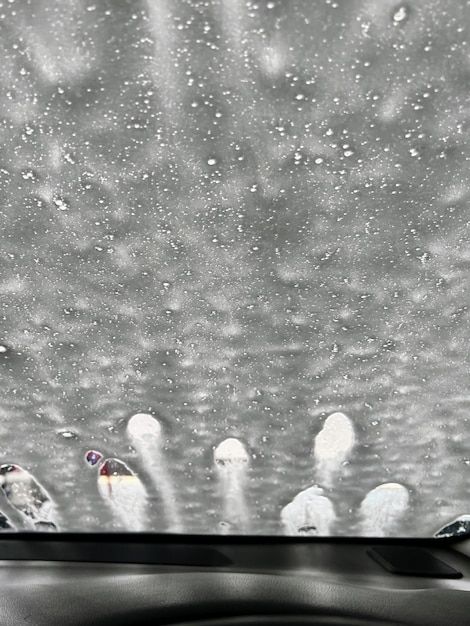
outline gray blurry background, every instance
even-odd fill
[[[253,533],[279,533],[279,510],[299,491],[315,482],[311,452],[315,436],[329,412],[343,410],[355,424],[358,445],[330,495],[341,518],[335,533],[357,533],[357,508],[366,492],[381,482],[402,481],[412,492],[412,507],[397,534],[428,535],[457,514],[468,512],[470,449],[468,441],[469,387],[469,244],[468,221],[470,136],[470,8],[466,1],[420,0],[407,4],[386,0],[214,0],[210,2],[182,0],[11,0],[0,2],[0,340],[12,350],[1,355],[0,457],[30,469],[59,503],[63,530],[117,529],[97,497],[95,473],[84,466],[83,455],[90,446],[123,459],[145,477],[145,471],[125,436],[125,422],[135,411],[151,411],[162,419],[166,430],[166,459],[178,490],[187,532],[217,532],[221,508],[212,461],[213,447],[229,435],[241,438],[253,454],[248,491]],[[152,502],[151,530],[166,530],[157,495]]]

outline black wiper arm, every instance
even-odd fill
[[[434,537],[441,538],[455,537],[459,537],[465,535],[470,535],[470,515],[465,514],[458,517],[450,523],[446,525],[439,530],[434,534]]]

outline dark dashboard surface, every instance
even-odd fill
[[[121,624],[204,624],[232,626],[269,623],[338,624],[344,625],[365,624],[461,625],[470,624],[470,559],[458,549],[461,544],[448,541],[384,541],[380,544],[403,550],[420,548],[461,572],[461,579],[445,579],[422,576],[399,576],[389,572],[367,554],[367,550],[379,543],[360,540],[321,541],[251,538],[154,537],[64,536],[57,537],[12,535],[0,541],[0,623],[5,626],[24,624],[38,625]]]

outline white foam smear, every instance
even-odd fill
[[[324,491],[320,487],[314,486],[302,491],[288,504],[281,510],[281,521],[284,534],[289,535],[312,536],[326,536],[331,535],[333,525],[337,519],[333,505],[329,499],[324,495]]]
[[[149,60],[150,67],[156,74],[157,82],[166,86],[161,91],[161,98],[166,124],[177,135],[176,131],[185,127],[186,120],[182,119],[180,107],[174,104],[180,101],[181,79],[181,72],[175,71],[174,58],[177,53],[177,40],[174,35],[172,15],[172,0],[145,0],[145,11],[148,16],[148,27],[151,33],[155,51]],[[174,149],[179,150],[177,141]]]
[[[228,438],[219,444],[214,451],[214,461],[218,476],[223,500],[223,512],[224,520],[228,525],[230,532],[243,533],[248,532],[249,516],[246,498],[247,480],[249,465],[249,455],[244,445],[237,438]]]
[[[57,513],[51,498],[42,485],[35,479],[31,473],[14,464],[5,464],[0,467],[0,485],[9,505],[18,512],[25,528],[37,530],[57,530]]]
[[[342,465],[348,457],[355,444],[355,435],[353,426],[351,421],[347,416],[340,412],[335,412],[326,419],[322,429],[315,438],[313,454],[314,458],[316,481],[317,483],[326,487],[331,487]]]
[[[107,458],[100,464],[97,482],[99,494],[112,511],[114,517],[127,531],[143,531],[147,529],[148,523],[148,497],[144,486],[135,473],[121,460],[114,458]]]
[[[163,453],[162,444],[163,435],[161,425],[151,414],[139,413],[132,416],[127,425],[127,434],[133,446],[141,458],[153,482],[156,489],[161,495],[168,523],[169,532],[182,532],[183,528],[174,488]]]
[[[403,516],[408,510],[410,502],[410,496],[408,490],[403,485],[396,483],[386,483],[380,485],[369,492],[364,499],[360,507],[361,527],[361,534],[365,536],[378,537],[382,537],[392,534],[394,530]]]

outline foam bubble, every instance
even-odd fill
[[[144,413],[137,413],[130,418],[127,427],[127,433],[130,440],[140,457],[156,489],[161,494],[165,513],[168,523],[169,530],[173,532],[182,532],[182,525],[174,487],[171,480],[166,460],[162,451],[162,428],[160,422],[150,414]]]
[[[398,523],[409,508],[410,501],[410,497],[408,489],[399,483],[385,483],[378,486],[369,492],[364,499],[360,507],[361,525],[362,535],[380,537],[392,534]]]
[[[214,451],[214,462],[217,470],[223,505],[223,516],[227,524],[223,531],[225,535],[233,529],[235,532],[244,533],[248,531],[249,519],[248,505],[246,501],[247,481],[247,476],[249,465],[249,455],[244,445],[237,438],[228,438],[219,444]]]
[[[141,439],[149,436],[154,437],[160,437],[162,431],[160,423],[151,415],[146,413],[137,413],[130,418],[127,427],[127,432],[131,438]]]
[[[228,438],[218,445],[214,452],[214,462],[219,465],[232,464],[248,464],[249,460],[249,456],[244,445],[236,438]]]
[[[327,536],[331,535],[332,527],[336,520],[336,516],[334,508],[329,498],[324,495],[324,491],[320,487],[314,486],[302,491],[288,504],[281,510],[281,521],[285,535],[302,535]]]
[[[334,479],[334,475],[340,470],[341,466],[347,458],[355,444],[355,435],[353,425],[351,421],[347,416],[340,412],[335,412],[326,419],[322,429],[315,439],[314,446],[314,458],[317,481],[326,486],[331,486]]]
[[[99,494],[110,508],[115,519],[129,531],[145,531],[148,522],[147,511],[148,499],[146,490],[143,484],[136,474],[122,461],[116,458],[107,458],[100,466],[97,483]]]

